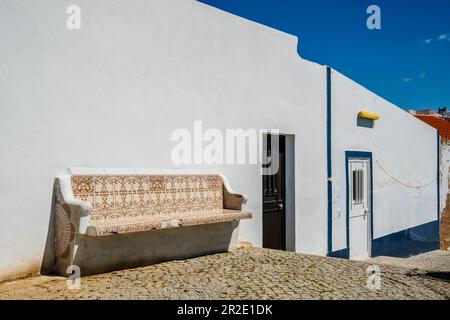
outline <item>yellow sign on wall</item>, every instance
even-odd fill
[[[368,119],[375,120],[379,120],[380,118],[381,117],[377,114],[365,111],[361,111],[360,113],[359,111],[358,117]]]

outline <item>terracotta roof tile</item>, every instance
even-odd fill
[[[415,115],[416,117],[431,126],[437,129],[441,137],[450,140],[450,122],[448,122],[448,121],[432,115]]]

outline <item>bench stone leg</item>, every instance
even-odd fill
[[[71,263],[79,267],[82,276],[148,265],[171,260],[184,259],[227,251],[235,247],[238,239],[239,221],[229,222],[159,230],[153,230],[144,232],[97,237],[78,235],[75,241],[76,251],[73,255]]]

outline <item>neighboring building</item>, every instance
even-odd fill
[[[443,250],[450,250],[450,195],[448,192],[447,194],[446,201],[446,205],[441,215],[440,224],[440,248]],[[450,181],[446,180],[448,181],[447,187],[450,187]],[[448,170],[447,173],[448,175]]]
[[[438,114],[434,111],[431,109],[423,109],[421,110],[408,110],[409,113],[415,115],[430,115],[437,116]]]
[[[409,113],[416,116],[433,116],[443,120],[450,121],[450,112],[446,110],[448,109],[446,107],[440,108],[439,108],[437,112],[431,109],[415,110],[408,110]]]
[[[242,221],[240,238],[257,246],[268,246],[304,253],[361,259],[377,255],[405,255],[437,247],[439,206],[438,155],[438,136],[436,130],[333,69],[303,59],[297,54],[298,41],[296,37],[238,17],[191,0],[135,0],[131,6],[128,2],[94,1],[82,8],[83,22],[80,30],[68,30],[65,25],[66,1],[23,2],[4,0],[0,18],[9,27],[1,29],[0,69],[1,113],[0,154],[0,280],[49,269],[53,260],[52,190],[55,176],[69,172],[91,172],[105,168],[102,172],[123,172],[125,168],[163,168],[176,171],[179,167],[173,164],[171,154],[174,144],[170,137],[177,128],[193,129],[194,120],[202,120],[204,129],[280,129],[283,173],[278,176],[282,193],[266,192],[263,187],[274,183],[273,177],[262,181],[260,165],[195,165],[194,169],[220,172],[226,176],[235,190],[248,194],[247,210],[253,213],[253,220]],[[275,217],[266,208],[268,196],[275,196],[278,203]]]

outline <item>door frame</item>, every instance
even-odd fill
[[[368,171],[370,175],[370,178],[368,182],[368,186],[370,189],[369,203],[370,213],[370,217],[368,221],[370,225],[368,228],[368,254],[370,258],[372,255],[373,227],[373,217],[374,213],[373,208],[373,161],[372,152],[360,151],[345,151],[345,157],[346,191],[346,241],[348,253],[348,258],[350,258],[350,208],[349,204],[350,200],[349,179],[349,160],[353,158],[368,159],[369,161],[369,166]]]

